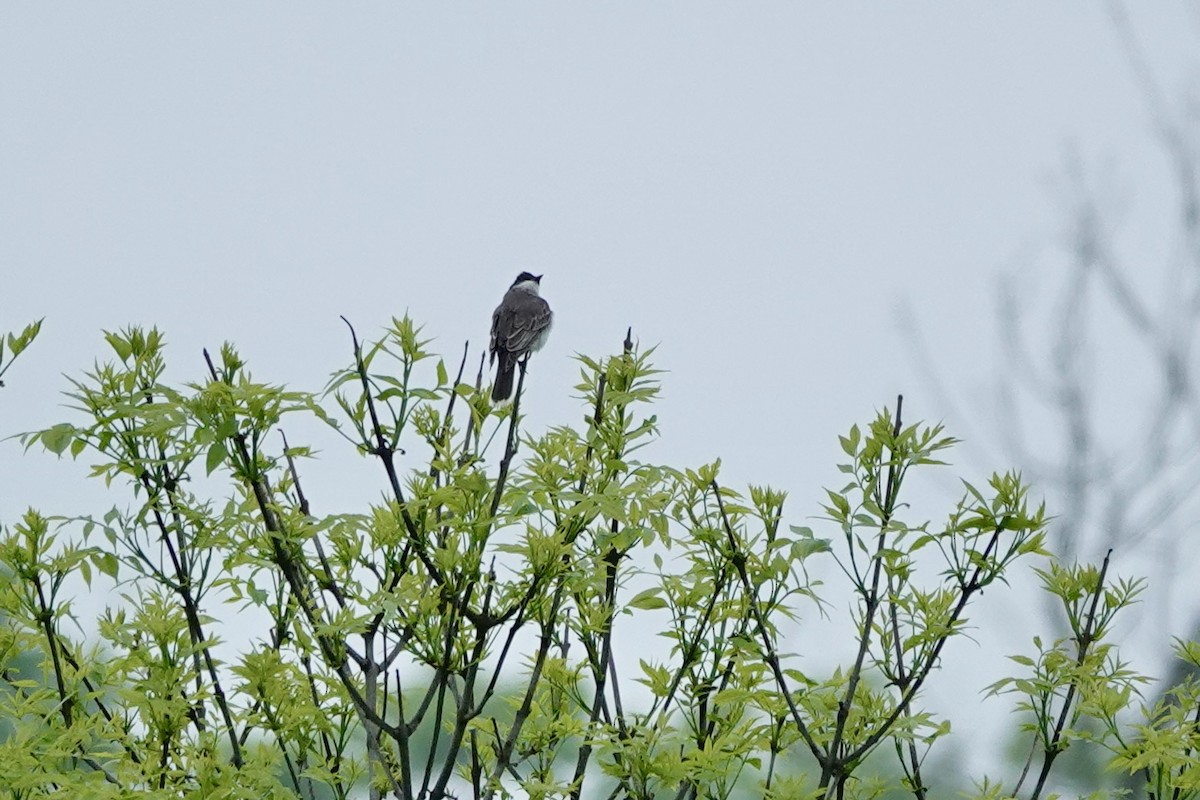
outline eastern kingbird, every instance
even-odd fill
[[[506,400],[512,395],[514,370],[519,360],[542,347],[548,338],[553,316],[548,304],[539,295],[541,276],[522,271],[517,277],[494,312],[492,318],[490,349],[490,362],[500,360],[492,392],[492,401],[497,402]]]

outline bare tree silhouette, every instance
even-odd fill
[[[1156,611],[1171,611],[1178,630],[1194,630],[1200,619],[1192,610],[1170,606],[1180,578],[1199,553],[1196,534],[1200,520],[1200,229],[1200,89],[1169,93],[1154,73],[1124,4],[1110,0],[1106,9],[1172,178],[1171,219],[1164,221],[1170,237],[1160,256],[1123,247],[1121,223],[1127,209],[1107,167],[1089,165],[1077,149],[1069,151],[1057,182],[1065,225],[1051,244],[1026,247],[998,279],[995,308],[1001,360],[990,394],[995,403],[999,441],[1016,464],[1052,497],[1057,520],[1050,542],[1064,561],[1099,560],[1111,547],[1117,563],[1128,569],[1152,570]],[[948,407],[955,405],[914,323],[904,320],[923,370]],[[1200,35],[1200,13],[1193,20]]]

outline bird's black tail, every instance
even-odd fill
[[[499,362],[496,377],[491,394],[493,402],[501,402],[509,399],[512,394],[516,359],[510,355],[502,353],[499,358]]]

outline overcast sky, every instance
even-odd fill
[[[896,318],[905,301],[919,315],[935,367],[962,398],[984,398],[998,364],[991,312],[997,274],[1022,254],[1055,239],[1063,219],[1052,181],[1072,147],[1090,164],[1110,164],[1129,207],[1131,245],[1151,248],[1167,176],[1145,109],[1103,3],[1029,1],[998,4],[634,3],[350,4],[6,3],[0,11],[0,330],[46,316],[42,338],[9,375],[0,410],[0,436],[66,419],[56,392],[104,351],[100,331],[134,323],[161,326],[171,342],[171,375],[181,382],[202,377],[201,349],[234,340],[260,378],[315,390],[350,354],[341,314],[368,336],[408,309],[455,364],[464,340],[484,347],[492,309],[519,270],[545,273],[542,292],[557,313],[553,336],[533,362],[526,403],[529,429],[579,421],[573,352],[601,355],[618,347],[627,325],[666,371],[655,460],[684,466],[723,457],[730,483],[769,482],[790,491],[793,522],[818,512],[823,486],[838,484],[836,436],[903,392],[911,418],[947,419],[955,433],[988,431],[988,404],[965,402],[954,419],[924,384]],[[48,513],[98,510],[72,480],[83,471],[8,444],[0,452],[0,519],[7,523],[31,502]],[[1165,2],[1135,5],[1132,23],[1164,87],[1175,97],[1196,84],[1197,6]],[[359,463],[332,450],[309,493],[331,512],[377,496],[381,483],[349,481]],[[1010,466],[981,446],[979,470]]]

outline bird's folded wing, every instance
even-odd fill
[[[539,297],[531,297],[512,310],[511,325],[504,346],[510,352],[522,352],[528,349],[540,333],[550,326],[552,313],[547,303]]]

